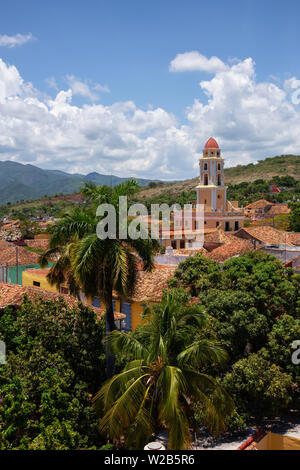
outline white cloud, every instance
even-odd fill
[[[284,153],[300,153],[300,108],[293,103],[292,98],[298,84],[295,77],[281,86],[270,81],[260,82],[256,79],[254,61],[250,58],[233,63],[214,73],[210,80],[201,80],[200,87],[207,97],[203,100],[196,99],[186,110],[186,124],[180,124],[172,114],[161,108],[139,109],[133,101],[117,102],[106,106],[90,101],[96,84],[75,79],[69,81],[67,90],[58,89],[55,99],[51,99],[36,91],[30,83],[25,83],[15,66],[7,65],[0,58],[0,159],[18,161],[43,167],[83,173],[94,171],[122,176],[136,176],[154,178],[184,179],[198,174],[197,160],[208,137],[213,136],[219,141],[227,166],[254,162],[260,159]],[[90,103],[75,107],[72,100],[75,91],[88,99]],[[87,85],[88,89],[74,86],[76,81]]]
[[[48,87],[53,89],[58,90],[58,85],[56,80],[55,77],[47,77],[45,80],[46,83]]]
[[[214,73],[222,71],[228,68],[219,58],[213,56],[209,59],[197,51],[192,51],[181,54],[177,54],[175,58],[171,61],[170,66],[170,71],[174,72],[195,71],[202,71],[210,73]]]
[[[34,39],[33,34],[29,33],[25,35],[19,33],[13,36],[5,35],[0,35],[0,46],[5,47],[13,48],[14,47],[22,45]]]
[[[99,94],[91,90],[94,90],[100,92],[106,93],[111,92],[107,86],[103,86],[99,84],[90,84],[86,81],[81,80],[72,75],[66,76],[66,80],[71,88],[74,95],[78,95],[87,98],[91,101],[96,101],[100,99]]]

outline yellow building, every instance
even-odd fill
[[[143,320],[142,315],[146,305],[154,304],[160,301],[164,288],[166,288],[168,279],[173,276],[175,267],[157,266],[152,272],[138,271],[135,291],[131,299],[126,300],[120,299],[114,294],[113,306],[115,314],[115,318],[120,319],[120,313],[126,316],[122,321],[122,329],[125,331],[134,331],[136,327],[142,324]],[[51,286],[47,278],[47,274],[49,273],[49,269],[37,269],[31,268],[23,272],[22,279],[22,285],[38,287],[45,290],[53,292],[58,292],[55,286]],[[82,292],[80,295],[82,302],[104,311],[105,307],[100,297],[88,298]],[[60,286],[60,294],[70,294],[67,285]]]
[[[214,138],[210,138],[206,143],[203,152],[203,156],[199,159],[200,175],[200,184],[196,187],[197,197],[197,203],[204,205],[204,229],[208,229],[220,227],[227,231],[236,231],[243,227],[244,219],[243,211],[238,206],[237,201],[227,201],[227,189],[224,178],[224,160],[221,156],[221,150],[218,144]]]

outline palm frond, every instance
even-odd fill
[[[126,333],[116,330],[110,334],[107,338],[107,340],[112,348],[115,354],[120,354],[124,355],[128,358],[135,359],[146,359],[149,353],[148,349],[131,333]]]
[[[225,362],[228,357],[227,353],[219,342],[214,341],[206,339],[200,339],[194,342],[177,356],[177,361],[180,366],[189,366],[197,368],[205,365],[212,364],[221,364]]]

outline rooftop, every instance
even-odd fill
[[[241,238],[251,238],[267,245],[274,244],[281,245],[279,244],[295,246],[297,237],[293,234],[288,232],[281,231],[270,226],[251,226],[249,227],[244,227],[239,230],[235,233],[235,236]],[[298,234],[298,238],[300,238],[300,234]]]
[[[224,231],[221,227],[218,228],[204,234],[204,242],[207,243],[221,243],[226,244],[230,243],[235,240],[235,239],[234,235]]]
[[[132,301],[143,302],[156,302],[161,299],[164,288],[167,288],[167,281],[172,277],[177,266],[160,266],[156,265],[155,269],[151,272],[143,271],[139,271],[137,275],[137,281],[135,291],[131,299]]]
[[[212,137],[208,139],[205,145],[204,149],[219,149],[219,146],[217,142],[214,138],[212,138]]]
[[[269,201],[262,199],[255,201],[254,202],[249,204],[246,207],[245,205],[245,209],[262,209],[269,205],[272,206],[272,203]]]
[[[16,266],[16,246],[10,242],[1,241],[0,250],[0,265],[4,265],[8,262],[8,266]],[[19,246],[18,249],[18,265],[25,265],[36,264],[38,263],[39,255],[33,252],[27,250],[25,247]]]
[[[250,241],[246,240],[238,239],[234,239],[236,240],[231,242],[223,245],[215,249],[210,253],[206,256],[218,262],[223,262],[231,258],[236,256],[240,256],[251,250],[254,250],[254,246]]]
[[[70,295],[62,294],[57,293],[38,288],[39,287],[22,286],[14,284],[4,283],[0,283],[0,309],[12,305],[19,305],[23,302],[25,293],[31,301],[35,301],[41,298],[46,301],[58,301],[61,297],[68,307],[72,308],[78,306],[78,300],[74,297]],[[102,317],[105,313],[103,309],[93,307],[88,306],[93,309],[96,314],[98,319]],[[115,320],[119,320],[125,318],[124,314],[115,312]]]

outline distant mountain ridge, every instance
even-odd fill
[[[8,161],[0,162],[0,204],[43,197],[45,195],[52,196],[58,193],[70,194],[79,191],[80,187],[87,181],[91,181],[98,185],[110,185],[114,186],[126,181],[131,177],[123,178],[112,175],[105,175],[94,172],[87,175],[82,175],[78,174],[74,175],[58,170],[45,170],[32,165]],[[145,185],[154,180],[142,179],[136,178],[141,186]]]
[[[29,164],[24,164],[8,161],[0,162],[0,204],[4,204],[8,202],[37,199],[46,195],[51,196],[62,193],[67,194],[78,192],[83,183],[87,181],[91,181],[98,185],[106,184],[114,186],[129,179],[124,177],[123,178],[112,175],[105,175],[94,172],[87,175],[75,174],[71,174],[58,170],[44,170]],[[225,168],[225,182],[234,184],[246,181],[254,181],[261,178],[269,181],[273,176],[279,176],[288,175],[293,176],[296,180],[300,180],[300,156],[290,155],[282,155],[261,160],[257,164],[240,165],[229,168]],[[198,177],[188,180],[173,182],[167,182],[154,188],[146,188],[141,191],[141,197],[148,197],[157,196],[167,191],[171,194],[178,194],[183,191],[189,191],[194,189],[198,182]],[[142,179],[136,178],[141,186],[146,186],[152,181],[156,182],[159,180]]]

